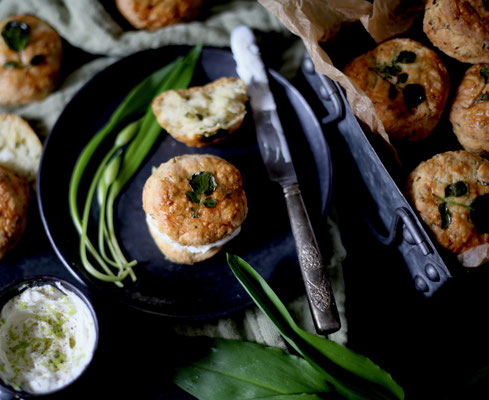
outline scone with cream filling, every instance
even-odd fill
[[[149,230],[158,247],[167,258],[176,263],[191,264],[210,258],[218,252],[224,244],[236,236],[247,214],[247,200],[242,185],[242,178],[238,169],[224,159],[208,154],[189,154],[175,157],[160,165],[146,181],[143,191],[143,205]]]
[[[244,119],[246,112],[245,104],[247,100],[246,88],[244,82],[237,78],[223,78],[203,86],[195,87],[188,89],[166,91],[154,99],[152,105],[154,113],[160,125],[177,140],[194,147],[206,146],[224,139],[240,127]]]

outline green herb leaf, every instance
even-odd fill
[[[458,182],[450,184],[445,187],[445,197],[460,197],[465,195],[469,193],[469,188],[467,183],[463,181],[458,181]]]
[[[472,222],[479,233],[489,233],[489,194],[485,194],[475,198],[470,205],[470,215]]]
[[[31,59],[30,64],[32,66],[36,66],[44,63],[45,61],[45,56],[43,55],[36,55]]]
[[[234,400],[238,398],[256,399],[261,398],[271,399],[304,400],[321,399],[317,394],[330,392],[331,388],[327,383],[324,374],[314,368],[306,361],[299,357],[285,353],[281,350],[252,343],[221,339],[211,340],[208,351],[191,365],[177,370],[173,379],[176,384],[200,400]],[[198,347],[202,351],[202,344]]]
[[[408,84],[403,88],[404,100],[406,107],[411,109],[416,107],[426,100],[426,96],[424,87],[420,84]]]
[[[388,95],[391,100],[393,100],[397,97],[398,93],[398,90],[396,86],[395,85],[391,83],[389,86],[389,90]]]
[[[208,198],[203,201],[204,206],[208,208],[212,208],[216,207],[218,203],[217,200],[216,200],[212,198]]]
[[[325,379],[334,386],[337,392],[349,399],[404,399],[404,391],[392,378],[392,377],[367,358],[357,354],[346,348],[330,340],[309,333],[298,327],[283,304],[266,282],[252,267],[239,257],[227,254],[228,264],[237,278],[258,306],[271,320],[288,343],[314,367],[325,374]]]
[[[438,205],[438,208],[440,216],[440,220],[441,228],[446,230],[449,226],[451,222],[451,213],[446,202],[443,202]]]
[[[486,92],[485,92],[481,94],[477,100],[476,103],[485,102],[489,100],[489,94]]]
[[[397,84],[401,84],[405,83],[408,79],[409,75],[406,73],[402,73],[398,75],[397,80]]]
[[[398,55],[394,57],[393,62],[394,63],[402,63],[406,64],[415,62],[416,58],[416,54],[414,52],[405,50],[401,51]]]
[[[3,66],[6,69],[20,69],[22,67],[18,62],[14,61],[8,61],[4,63]]]
[[[199,197],[198,196],[195,192],[191,191],[188,191],[185,193],[187,198],[193,203],[199,203],[200,201]]]
[[[191,187],[196,194],[201,194],[210,195],[216,190],[217,186],[216,181],[212,173],[205,171],[199,171],[201,172],[194,173],[191,178],[189,183]]]
[[[482,78],[483,76],[484,81],[486,84],[489,83],[489,65],[484,65],[480,70],[480,74]]]
[[[138,169],[141,163],[151,149],[161,130],[151,110],[151,100],[164,90],[186,88],[190,82],[196,63],[201,51],[202,46],[196,46],[186,57],[182,57],[153,73],[136,86],[125,98],[102,129],[98,131],[83,150],[76,163],[70,180],[69,197],[70,213],[75,227],[80,234],[80,257],[86,270],[96,278],[122,286],[121,281],[129,275],[133,280],[137,279],[131,269],[138,261],[127,262],[117,240],[114,224],[114,204],[118,195],[124,186]],[[86,196],[82,220],[78,204],[80,183],[90,162],[104,140],[120,126],[123,122],[140,117],[143,112],[145,117],[130,124],[127,132],[121,131],[113,146],[104,157],[91,181],[89,192]],[[99,242],[103,245],[97,250],[88,237],[88,222],[94,191],[99,186],[98,200],[104,205],[100,210],[99,237]],[[105,167],[122,143],[126,144],[130,141],[125,151],[122,164],[116,178],[109,187],[101,177]],[[109,260],[105,253],[105,244],[109,249],[114,259]],[[87,249],[96,262],[94,266],[87,256]],[[108,266],[118,267],[116,275]]]
[[[5,42],[10,49],[18,52],[24,50],[28,43],[30,35],[30,30],[29,26],[25,23],[20,21],[13,20],[8,22],[4,27],[2,31],[2,36]]]

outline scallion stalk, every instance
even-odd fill
[[[163,68],[155,72],[145,79],[132,90],[112,115],[106,125],[94,135],[80,155],[75,165],[70,182],[69,193],[69,208],[74,225],[80,235],[80,259],[86,270],[95,277],[104,281],[112,282],[121,287],[121,281],[129,275],[134,281],[136,277],[132,269],[137,264],[136,260],[128,262],[117,240],[114,223],[114,206],[118,195],[137,170],[153,146],[160,133],[161,129],[152,112],[151,103],[155,96],[167,90],[184,88],[188,86],[192,78],[196,63],[201,51],[201,46],[197,46],[185,57],[181,57]],[[131,123],[121,130],[114,140],[114,144],[103,158],[91,180],[88,191],[85,198],[81,217],[78,203],[80,183],[84,177],[88,165],[105,139],[127,120],[139,118],[143,114],[142,118]],[[95,192],[99,209],[98,234],[98,248],[97,250],[88,236],[88,222]],[[95,266],[89,259],[89,253],[95,262]],[[106,253],[109,248],[110,256]]]

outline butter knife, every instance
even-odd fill
[[[237,66],[237,73],[246,85],[256,130],[257,138],[261,154],[271,180],[279,183],[282,187],[284,194],[301,270],[315,326],[318,333],[327,334],[339,330],[341,326],[338,312],[332,290],[323,261],[302,197],[297,178],[287,143],[277,111],[275,102],[269,87],[268,77],[252,32],[247,26],[239,26],[231,32],[231,47]]]

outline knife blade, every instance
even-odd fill
[[[256,130],[257,138],[261,154],[271,180],[279,183],[283,190],[296,247],[299,263],[317,333],[327,334],[339,330],[341,326],[338,312],[333,293],[319,248],[304,204],[289,149],[278,113],[274,98],[269,86],[268,77],[252,32],[247,26],[239,26],[231,32],[231,47],[237,67],[237,73],[246,85]]]

